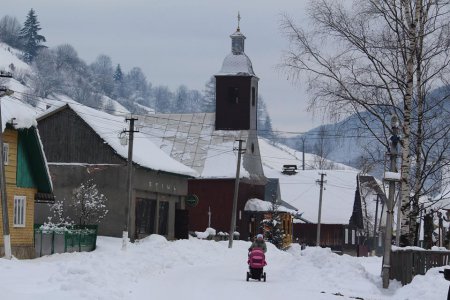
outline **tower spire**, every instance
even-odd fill
[[[238,21],[237,28],[236,32],[234,33],[230,36],[232,40],[232,53],[236,55],[238,55],[244,53],[244,43],[245,37],[240,31],[240,24],[241,18],[240,13],[238,10],[237,21]]]

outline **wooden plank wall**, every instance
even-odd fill
[[[17,152],[18,136],[18,132],[7,128],[3,134],[3,142],[8,144],[9,150],[8,165],[5,166],[6,183],[12,185],[16,185],[17,160]]]
[[[37,190],[33,188],[19,188],[16,186],[17,164],[17,149],[18,133],[16,130],[6,129],[3,135],[4,143],[8,143],[9,149],[8,163],[5,167],[5,172],[7,187],[7,194],[8,202],[7,200],[9,222],[12,246],[29,247],[33,247],[34,204],[34,197]],[[26,198],[25,227],[14,227],[13,224],[14,196],[25,196]],[[0,232],[3,232],[3,223],[2,216],[0,213]],[[0,245],[3,246],[3,233],[0,236]],[[1,201],[0,203],[0,209],[1,207]]]
[[[107,164],[125,164],[126,160],[115,153],[115,152],[85,121],[69,108],[66,108],[54,114],[38,121],[38,128],[48,162],[65,162],[78,163]],[[124,129],[127,124],[124,123]]]

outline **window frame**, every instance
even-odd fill
[[[10,152],[9,143],[3,143],[3,161],[4,165],[9,165],[9,154]]]
[[[14,196],[13,217],[13,227],[22,227],[20,228],[26,227],[26,196],[20,196],[16,195]]]

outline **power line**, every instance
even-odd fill
[[[45,104],[55,105],[54,102],[67,103],[73,105],[78,105],[88,107],[99,110],[112,112],[116,116],[129,116],[131,113],[135,116],[146,118],[153,118],[161,120],[173,121],[186,124],[196,124],[206,126],[204,125],[213,127],[215,124],[206,124],[202,122],[188,121],[174,118],[170,118],[169,115],[189,115],[192,113],[179,113],[157,114],[151,115],[153,114],[140,114],[132,113],[128,111],[122,111],[115,109],[109,109],[102,106],[92,106],[84,104],[77,102],[67,102],[63,100],[59,99],[53,99],[47,98],[24,92],[14,91],[15,93],[40,98]],[[370,139],[377,139],[376,137],[369,135],[370,136],[358,135],[352,135],[336,133],[325,133],[305,131],[293,131],[271,130],[258,130],[258,132],[270,132],[283,134],[296,135],[300,135],[308,137],[311,139],[320,139],[341,138],[345,139],[348,138],[355,139],[353,138]],[[293,140],[297,139],[301,139],[301,137],[290,137],[289,139]],[[19,100],[19,98],[14,98]],[[161,115],[166,115],[164,117]],[[42,110],[44,109],[38,108]],[[207,114],[206,112],[203,113]]]

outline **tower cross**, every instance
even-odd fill
[[[237,15],[238,23],[237,31],[240,31],[240,22],[241,18],[239,10],[238,13],[238,17]]]

